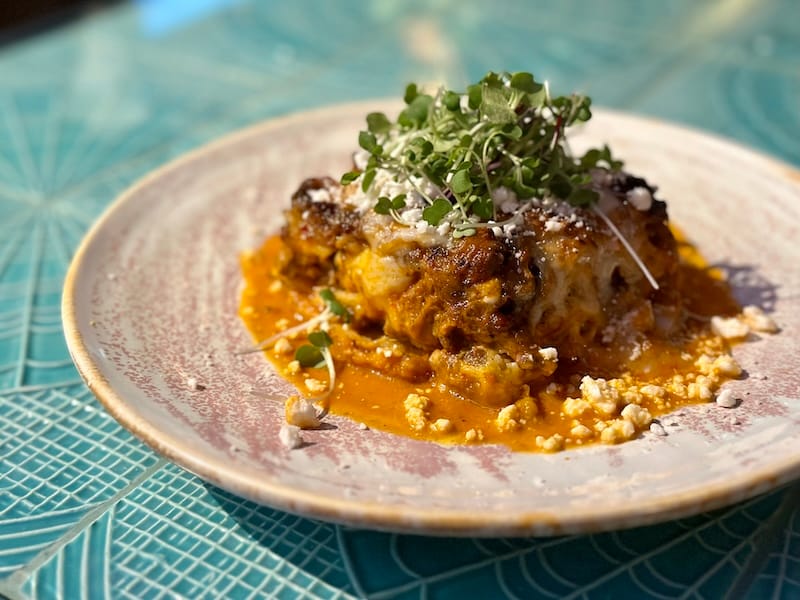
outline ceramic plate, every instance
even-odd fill
[[[746,377],[729,385],[743,401],[737,409],[725,409],[712,404],[686,408],[661,420],[668,436],[648,434],[623,446],[598,446],[555,454],[513,453],[502,447],[449,447],[362,429],[344,418],[328,418],[334,429],[304,432],[308,445],[289,452],[278,439],[284,406],[267,395],[284,397],[291,391],[260,354],[236,355],[253,342],[236,314],[240,290],[239,252],[257,247],[266,235],[277,230],[291,193],[306,176],[345,172],[366,112],[379,108],[390,111],[397,106],[374,103],[335,107],[268,122],[223,139],[165,166],[124,193],[94,226],[78,250],[67,278],[62,312],[72,357],[87,384],[114,417],[159,453],[210,482],[252,500],[308,517],[385,530],[454,535],[548,535],[619,528],[674,518],[742,500],[800,476],[800,378],[797,361],[800,332],[800,248],[800,176],[789,167],[718,138],[671,125],[624,114],[602,111],[572,139],[573,146],[609,143],[632,171],[657,184],[674,220],[728,276],[741,303],[761,305],[782,328],[782,333],[738,346],[734,354],[746,370]]]

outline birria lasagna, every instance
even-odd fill
[[[318,427],[327,410],[353,418],[366,427],[450,443],[502,443],[514,449],[552,451],[592,442],[616,443],[630,439],[645,430],[666,434],[655,418],[685,404],[712,401],[729,407],[737,403],[720,386],[741,371],[729,352],[729,343],[752,330],[773,331],[776,325],[755,306],[740,310],[722,282],[669,226],[666,206],[650,183],[626,171],[606,147],[573,156],[564,137],[570,125],[590,118],[590,101],[582,96],[554,97],[528,73],[491,73],[463,93],[442,89],[432,95],[408,86],[403,110],[394,121],[382,113],[370,113],[350,170],[338,179],[320,176],[302,182],[292,198],[282,232],[242,259],[246,285],[239,312],[264,351],[300,392],[286,400],[285,442],[290,446],[300,443],[299,429]]]

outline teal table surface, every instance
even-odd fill
[[[800,4],[799,0],[639,1],[418,0],[405,2],[303,1],[144,0],[119,4],[0,47],[0,594],[10,598],[585,598],[800,598],[800,487],[797,483],[736,506],[664,524],[587,536],[529,539],[449,539],[387,534],[316,522],[250,503],[212,486],[155,455],[107,414],[80,380],[64,344],[59,309],[63,277],[74,250],[94,219],[126,186],[165,161],[229,131],[290,111],[369,97],[398,96],[408,81],[445,81],[459,88],[489,70],[530,70],[562,91],[579,90],[592,94],[596,104],[680,122],[726,136],[799,167],[800,163]]]

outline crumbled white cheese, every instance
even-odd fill
[[[516,405],[512,404],[501,409],[498,413],[496,420],[496,426],[501,431],[511,431],[520,428],[519,415],[519,410]]]
[[[652,421],[652,417],[649,411],[636,404],[629,404],[622,409],[621,414],[622,418],[632,423],[636,427],[640,429],[649,426]]]
[[[274,353],[278,355],[287,355],[292,353],[294,349],[291,343],[285,338],[279,338],[275,343],[273,347]]]
[[[730,389],[725,389],[718,394],[716,400],[716,405],[726,408],[733,408],[737,406],[738,400],[734,396]]]
[[[663,437],[667,436],[667,432],[664,428],[659,422],[653,421],[650,425],[649,430],[655,435]]]
[[[306,387],[312,394],[319,394],[325,391],[328,385],[324,382],[315,378],[307,378],[303,381]]]
[[[642,395],[651,398],[662,398],[666,395],[666,391],[663,387],[650,384],[648,384],[641,387],[639,391]]]
[[[428,423],[428,412],[430,405],[430,400],[425,396],[419,394],[409,393],[404,401],[405,415],[406,419],[409,425],[413,430],[420,431],[425,428]]]
[[[710,320],[712,332],[721,337],[727,339],[736,339],[746,337],[749,332],[749,326],[741,320],[735,317],[728,318],[719,316],[713,316]]]
[[[601,431],[600,438],[603,443],[614,444],[631,439],[636,433],[634,425],[630,421],[623,419],[615,419],[607,424],[607,426]]]
[[[285,403],[285,416],[287,424],[296,426],[302,429],[306,429],[319,427],[320,421],[318,417],[316,408],[312,402],[305,398],[294,395],[289,397]]]
[[[545,231],[550,232],[561,232],[565,228],[566,224],[565,222],[554,217],[549,219],[545,221],[544,226]]]
[[[330,191],[326,188],[318,188],[314,189],[308,189],[306,193],[312,202],[316,203],[323,202],[331,202],[332,199]]]
[[[539,356],[544,360],[548,362],[554,362],[558,360],[558,353],[556,347],[545,347],[539,349],[538,352]]]
[[[353,153],[353,160],[354,166],[358,169],[362,171],[366,169],[367,163],[371,155],[368,151],[361,149]]]
[[[568,398],[563,402],[561,411],[565,415],[573,418],[578,417],[590,411],[592,406],[586,400],[577,398]]]
[[[570,436],[574,438],[579,440],[583,440],[591,437],[593,434],[592,430],[583,424],[579,424],[572,427],[570,431]]]
[[[472,428],[465,433],[465,441],[468,443],[478,442],[483,441],[484,437],[483,431],[479,428]]]
[[[653,201],[652,195],[648,189],[644,187],[636,187],[627,192],[626,197],[629,203],[635,208],[640,211],[647,211],[651,208]]]
[[[295,375],[299,373],[302,368],[298,360],[294,360],[287,364],[286,368],[286,372],[291,375]]]
[[[515,213],[520,206],[519,201],[514,191],[504,186],[500,186],[492,190],[492,194],[491,195],[494,205],[503,212],[509,214]]]
[[[731,377],[737,377],[741,374],[742,370],[740,366],[733,357],[727,354],[724,354],[719,356],[714,360],[712,373],[716,373]]]
[[[535,438],[536,446],[543,450],[550,452],[555,452],[564,448],[564,438],[559,434],[554,434],[546,438],[540,435]]]
[[[698,377],[698,381],[690,383],[686,387],[688,397],[693,400],[708,401],[713,397],[713,393],[710,387],[705,383],[700,381],[700,377]]]
[[[416,223],[422,220],[422,214],[423,210],[420,208],[409,208],[400,213],[400,216],[403,221],[410,223]]]
[[[279,433],[279,439],[286,448],[291,450],[298,448],[303,445],[304,441],[299,427],[293,425],[285,424],[281,426]]]
[[[453,427],[452,423],[449,419],[441,418],[433,422],[430,426],[431,430],[438,433],[447,433],[452,431]]]
[[[774,320],[765,313],[759,306],[750,305],[744,307],[742,311],[743,319],[753,331],[767,333],[775,333],[780,330]]]
[[[601,378],[594,379],[587,375],[582,378],[580,388],[583,399],[587,401],[595,410],[604,415],[613,415],[617,413],[620,396],[619,391],[608,383],[609,382]]]

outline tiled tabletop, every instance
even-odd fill
[[[408,81],[444,80],[458,87],[492,69],[530,70],[566,91],[577,89],[590,93],[598,104],[657,116],[717,132],[800,167],[800,4],[797,0],[641,1],[450,0],[394,2],[326,2],[319,0],[284,2],[141,0],[85,16],[76,22],[0,47],[0,594],[12,598],[339,598],[486,598],[697,597],[800,598],[800,484],[709,514],[627,531],[547,539],[439,539],[371,532],[311,521],[250,503],[222,491],[156,456],[108,416],[77,376],[63,340],[59,310],[61,285],[73,251],[93,220],[121,190],[160,163],[229,131],[288,111],[366,97],[397,96]]]

